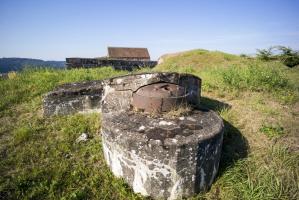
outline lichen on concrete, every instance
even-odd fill
[[[155,198],[172,199],[191,196],[201,191],[207,190],[211,185],[215,177],[215,171],[217,172],[219,163],[223,133],[223,123],[220,117],[212,111],[208,110],[203,111],[199,110],[194,110],[189,118],[184,120],[176,119],[163,119],[159,116],[153,117],[131,111],[127,112],[105,114],[103,119],[102,134],[102,139],[104,146],[105,157],[113,172],[124,178],[133,188],[133,190],[147,196],[148,195]],[[142,126],[142,131],[139,130]]]

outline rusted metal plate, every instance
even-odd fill
[[[135,109],[147,112],[164,112],[169,111],[177,106],[181,105],[187,102],[187,97],[188,95],[185,88],[181,86],[175,84],[167,83],[154,83],[156,84],[147,85],[138,89],[133,95],[133,100],[132,104]]]

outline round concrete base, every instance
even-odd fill
[[[133,188],[134,192],[157,199],[175,199],[192,196],[198,192],[207,190],[211,185],[217,173],[220,158],[224,128],[222,119],[214,112],[210,110],[194,110],[186,116],[177,117],[151,116],[141,113],[137,113],[132,111],[117,113],[103,113],[102,134],[103,147],[105,158],[112,171],[116,176],[124,178]]]

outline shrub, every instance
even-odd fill
[[[268,61],[272,59],[273,54],[272,51],[272,47],[271,47],[267,49],[257,49],[257,58],[264,61]]]
[[[299,52],[297,51],[292,50],[291,48],[287,47],[286,47],[281,46],[277,48],[282,52],[279,56],[280,60],[287,66],[289,67],[293,67],[299,65]]]
[[[257,49],[257,58],[264,61],[274,60],[278,60],[282,62],[284,64],[289,67],[293,67],[299,65],[299,52],[294,50],[289,47],[279,46],[274,46],[276,47],[271,47],[267,49]],[[278,53],[274,55],[273,53],[274,50]]]
[[[243,54],[243,53],[239,55],[241,58],[250,58],[250,56],[246,54]]]

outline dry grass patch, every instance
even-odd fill
[[[176,107],[175,107],[169,111],[161,114],[163,115],[163,116],[167,118],[176,118],[181,116],[185,116],[189,114],[190,114],[190,112],[194,109],[191,106],[187,105],[180,105]]]

